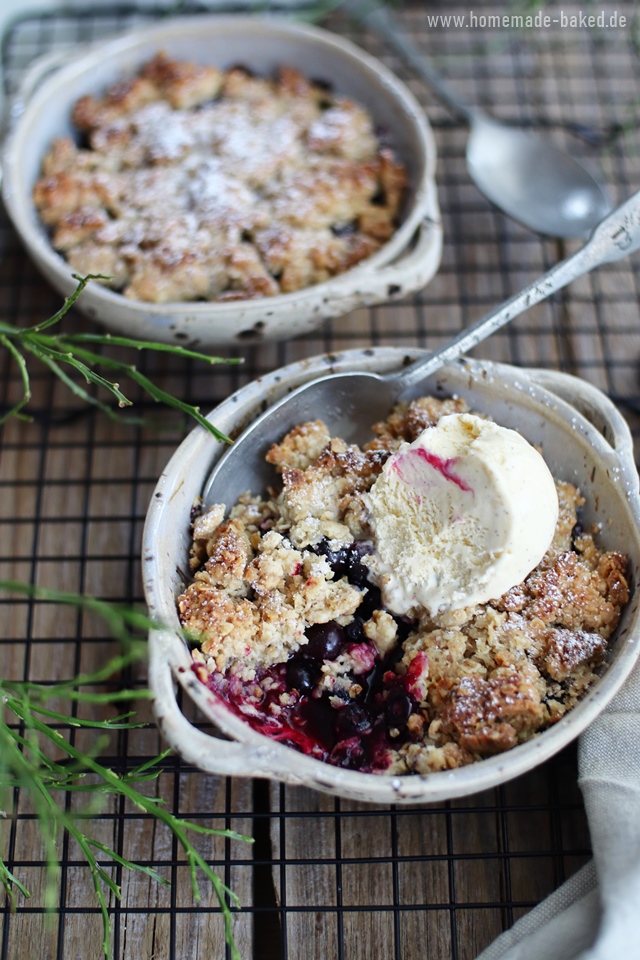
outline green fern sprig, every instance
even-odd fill
[[[31,387],[26,355],[30,355],[45,365],[76,396],[113,418],[118,416],[112,408],[82,386],[81,380],[99,387],[112,395],[120,408],[131,406],[133,402],[122,392],[119,381],[107,379],[96,371],[100,367],[135,382],[152,398],[184,413],[206,429],[218,440],[229,443],[229,439],[202,415],[198,407],[184,402],[158,387],[134,365],[94,351],[91,347],[104,346],[117,346],[139,351],[167,352],[186,359],[195,359],[211,364],[242,362],[236,358],[224,359],[203,354],[184,347],[104,334],[46,334],[47,330],[59,323],[68,312],[90,281],[104,279],[101,275],[74,276],[78,286],[51,318],[30,327],[18,327],[5,321],[0,321],[0,345],[4,346],[18,365],[22,386],[22,396],[0,419],[0,425],[10,418],[30,419],[23,412],[31,397]],[[74,379],[74,372],[80,380]]]
[[[88,866],[103,921],[103,948],[106,959],[111,957],[108,895],[119,898],[122,892],[103,864],[106,860],[130,870],[140,872],[163,884],[168,883],[155,869],[127,859],[91,835],[87,828],[92,811],[76,814],[60,804],[55,794],[70,792],[91,794],[96,798],[123,798],[170,829],[184,852],[189,868],[194,899],[201,900],[199,870],[210,881],[217,896],[224,922],[226,939],[234,960],[241,960],[233,936],[233,916],[229,903],[239,906],[237,896],[227,887],[191,841],[189,834],[213,835],[252,843],[252,839],[234,831],[215,829],[176,816],[166,809],[161,798],[143,794],[135,785],[159,778],[168,750],[125,773],[118,773],[99,761],[99,755],[109,741],[108,731],[148,726],[135,720],[135,709],[106,720],[85,719],[47,707],[51,700],[110,705],[150,698],[150,691],[118,688],[117,676],[144,653],[145,645],[136,634],[155,625],[144,613],[87,596],[35,588],[12,581],[0,581],[0,590],[31,596],[35,600],[68,604],[101,617],[113,637],[122,644],[122,652],[94,672],[48,685],[25,681],[0,680],[0,813],[10,818],[13,792],[17,787],[28,795],[41,830],[46,867],[45,908],[54,911],[60,868],[56,839],[65,830],[76,842]],[[89,752],[82,751],[54,727],[89,727],[106,734],[97,738]],[[0,857],[0,882],[15,909],[17,892],[28,899],[29,891]],[[90,688],[115,683],[115,689],[104,691]]]

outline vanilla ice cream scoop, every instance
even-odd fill
[[[373,579],[380,585],[385,605],[395,614],[404,614],[420,605],[433,614],[495,599],[520,582],[537,566],[552,541],[558,516],[558,501],[555,482],[540,453],[515,431],[470,414],[455,414],[442,417],[435,426],[425,429],[412,444],[406,444],[389,458],[367,497],[376,543],[376,554],[367,560]]]

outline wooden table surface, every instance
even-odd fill
[[[234,929],[242,960],[309,957],[387,960],[468,960],[589,859],[589,834],[577,782],[575,747],[545,765],[497,790],[436,806],[384,808],[361,805],[267,782],[230,781],[203,774],[171,756],[154,787],[172,810],[207,825],[229,827],[254,836],[255,843],[203,838],[199,848],[241,900]],[[0,453],[0,578],[129,602],[141,602],[139,544],[147,503],[157,477],[189,425],[148,402],[131,383],[126,386],[146,424],[127,424],[85,406],[33,361],[32,423],[10,420],[2,430]],[[541,239],[496,212],[469,182],[464,165],[465,128],[445,112],[426,88],[381,42],[334,15],[327,24],[379,56],[411,85],[434,126],[439,155],[438,183],[446,236],[441,272],[421,294],[392,305],[354,312],[299,340],[242,349],[243,368],[218,367],[144,355],[139,366],[160,385],[205,410],[258,374],[291,361],[326,351],[380,344],[437,346],[574,249],[576,245]],[[615,5],[629,19],[626,28],[466,29],[427,23],[428,14],[468,15],[467,6],[438,2],[406,7],[400,16],[414,38],[468,101],[563,144],[603,178],[616,201],[640,187],[637,89],[640,70],[632,3]],[[562,370],[584,377],[613,396],[634,429],[638,427],[640,334],[637,261],[628,261],[587,276],[479,347],[478,357]],[[113,956],[159,960],[225,957],[223,924],[214,894],[204,881],[201,902],[193,900],[185,858],[168,831],[125,803],[108,803],[94,811],[93,831],[127,858],[155,866],[171,887],[118,868],[113,876],[122,886],[122,901],[110,900]],[[26,799],[16,794],[15,810],[0,822],[1,854],[33,896],[19,897],[17,913],[4,904],[0,960],[14,960],[29,955],[60,960],[92,960],[101,956],[101,920],[87,868],[68,836],[56,839],[63,865],[54,916],[45,915],[43,846]],[[105,662],[113,650],[102,624],[77,610],[4,593],[0,598],[0,676],[47,681],[62,679]],[[4,76],[10,90],[36,55],[121,32],[153,17],[91,6],[87,12],[25,17],[5,37]],[[50,315],[60,302],[33,268],[5,218],[1,219],[0,318],[28,325]],[[163,749],[154,727],[122,732],[107,749],[108,762],[123,770]],[[1,348],[3,408],[20,392],[19,372]],[[503,14],[508,8],[477,3],[476,14]],[[89,747],[91,735],[69,729],[79,746]],[[67,320],[67,329],[84,329],[87,323],[77,316]],[[125,679],[144,686],[142,665]],[[507,12],[523,12],[532,5],[514,2]],[[560,4],[544,7],[559,17]],[[83,808],[74,794],[69,809]]]

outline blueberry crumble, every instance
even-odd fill
[[[229,512],[220,503],[194,515],[191,560],[193,579],[177,600],[181,622],[198,643],[192,656],[196,675],[242,719],[263,734],[328,763],[365,772],[392,774],[426,773],[465,765],[511,748],[559,720],[577,702],[591,684],[629,596],[624,555],[599,550],[592,530],[583,530],[577,516],[584,499],[572,484],[556,480],[559,511],[553,539],[540,564],[519,584],[488,602],[434,614],[418,606],[400,616],[386,609],[371,559],[377,550],[366,499],[386,460],[446,415],[469,412],[464,400],[424,397],[396,407],[385,421],[374,425],[372,440],[361,448],[330,436],[322,421],[299,424],[266,454],[280,478],[263,496],[245,493]]]
[[[80,144],[67,137],[53,142],[33,191],[34,202],[56,248],[79,274],[102,274],[128,298],[152,302],[247,299],[297,291],[343,272],[378,250],[395,231],[407,181],[406,174],[363,106],[283,65],[272,78],[256,76],[241,66],[229,70],[172,60],[160,53],[142,67],[138,75],[115,84],[100,98],[87,95],[77,100],[72,115]]]

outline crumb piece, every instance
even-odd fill
[[[258,549],[258,556],[248,565],[244,574],[245,582],[254,589],[257,594],[262,595],[278,588],[281,583],[286,583],[288,578],[300,573],[302,569],[302,553],[292,548],[290,543],[281,535],[274,531],[269,531],[260,541]]]
[[[226,508],[224,504],[213,504],[206,512],[198,515],[193,525],[193,536],[195,540],[207,540],[213,537],[224,518]]]
[[[215,67],[170,60],[165,53],[159,53],[143,67],[142,76],[150,80],[175,109],[187,109],[212,99],[218,94],[223,82],[223,73]]]
[[[227,591],[230,596],[246,596],[245,569],[253,554],[251,543],[243,527],[235,520],[229,519],[218,526],[206,544],[207,559],[203,571],[196,573],[195,577]]]
[[[375,610],[370,620],[366,621],[363,626],[364,632],[367,637],[375,646],[381,659],[384,658],[396,644],[397,640],[397,626],[396,622],[390,614],[384,610]]]
[[[508,593],[516,598],[517,602],[507,608],[518,608],[527,619],[540,619],[543,623],[560,625],[573,630],[597,631],[606,638],[612,633],[619,620],[620,614],[619,596],[627,595],[626,581],[621,571],[626,563],[618,554],[604,554],[601,559],[602,566],[592,570],[571,550],[558,555],[550,565],[537,568],[514,594]]]
[[[455,768],[468,765],[474,761],[474,755],[456,743],[449,742],[440,747],[430,744],[410,744],[403,750],[403,758],[408,772],[413,772],[421,775]]]
[[[362,600],[362,593],[343,578],[335,581],[333,572],[324,558],[305,552],[302,571],[300,578],[293,578],[287,586],[287,595],[288,601],[294,609],[298,610],[308,624],[325,623],[340,617],[353,615]]]
[[[178,608],[183,626],[193,634],[202,637],[201,648],[203,654],[211,656],[215,661],[217,670],[224,671],[232,660],[244,660],[251,652],[258,619],[255,605],[250,600],[231,597],[224,591],[206,582],[196,581],[190,585],[178,600]]]
[[[274,465],[281,473],[284,468],[289,468],[303,471],[312,464],[316,462],[322,451],[330,441],[330,436],[326,426],[320,419],[298,425],[286,435],[280,443],[272,446],[266,456],[266,461]]]
[[[160,98],[160,92],[154,84],[143,77],[135,77],[120,81],[109,88],[102,100],[89,95],[79,98],[72,111],[72,122],[80,131],[90,131],[102,125],[107,125]]]
[[[450,734],[461,747],[473,754],[488,755],[505,751],[535,732],[542,726],[544,715],[538,691],[534,684],[512,672],[496,670],[487,681],[479,677],[465,677],[458,681],[441,680],[433,691],[433,704],[441,711],[444,731]]]
[[[376,449],[379,441],[387,440],[413,442],[421,432],[429,426],[434,426],[442,416],[457,413],[469,413],[469,407],[463,399],[457,398],[438,399],[430,396],[415,399],[409,403],[402,402],[396,405],[387,419],[373,425],[373,431],[378,438],[365,446],[365,449]]]
[[[586,663],[596,663],[602,659],[606,646],[606,641],[601,634],[587,632],[583,630],[569,630],[565,628],[550,628],[544,635],[544,655],[542,661],[542,665],[551,678],[560,682],[565,680],[580,665]]]

